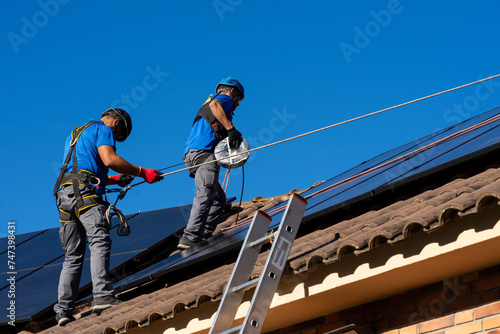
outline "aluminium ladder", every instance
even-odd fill
[[[260,334],[270,306],[300,224],[308,202],[301,195],[293,194],[289,200],[264,267],[260,276],[252,280],[249,280],[262,246],[270,241],[270,237],[266,236],[271,220],[266,213],[259,211],[255,214],[244,241],[239,255],[220,304],[213,324],[208,334],[227,334],[231,333],[250,334]],[[248,311],[242,325],[231,328],[238,308],[245,292],[256,286]]]

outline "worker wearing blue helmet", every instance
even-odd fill
[[[242,136],[232,123],[234,112],[244,97],[244,89],[240,82],[234,78],[228,77],[219,82],[216,87],[216,95],[208,98],[198,112],[194,120],[192,128],[185,146],[184,159],[186,165],[189,169],[189,175],[195,179],[196,191],[188,223],[178,245],[178,249],[186,249],[199,242],[210,237],[218,223],[226,201],[225,194],[219,182],[219,171],[220,167],[217,162],[206,164],[197,168],[192,167],[208,161],[215,160],[214,149],[218,142],[227,137],[229,138],[229,147],[236,150],[241,144]]]

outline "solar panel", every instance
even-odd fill
[[[61,269],[61,264],[42,268],[32,273],[32,275],[27,276],[22,280],[16,280],[14,289],[15,291],[15,297],[14,299],[16,307],[16,322],[23,322],[29,320],[34,315],[43,309],[42,304],[46,307],[57,301],[57,290],[58,280],[52,279],[59,276]],[[1,293],[6,295],[0,298],[0,307],[4,310],[9,307],[10,298],[6,298],[9,288],[0,291]],[[1,274],[0,279],[4,282],[11,275]]]
[[[361,172],[392,160],[397,157],[404,155],[444,138],[449,135],[463,130],[488,119],[499,113],[500,108],[496,108],[460,123],[439,131],[386,152],[375,157],[353,168],[330,179],[326,182],[308,192],[309,194],[318,190],[347,179]],[[434,152],[430,153],[428,151],[424,154],[429,156],[435,153]]]
[[[15,236],[16,248],[20,247],[28,240],[46,232],[47,230],[40,230],[42,231],[38,231],[20,234]],[[0,255],[7,253],[8,239],[9,238],[5,237],[0,239]]]
[[[25,270],[31,268],[36,268],[49,263],[64,254],[59,238],[58,229],[51,229],[26,241],[22,244],[16,246],[15,253],[15,266],[18,271]],[[21,236],[16,236],[16,244],[19,239]]]
[[[337,178],[332,179],[315,188],[301,195],[308,199],[308,206],[304,219],[310,219],[310,216],[323,210],[332,210],[336,205],[363,195],[369,196],[379,188],[404,181],[441,166],[446,166],[469,155],[480,155],[485,150],[492,150],[500,148],[500,133],[498,129],[500,122],[500,118],[494,118],[480,127],[473,127],[475,123],[469,120],[456,127],[451,128],[441,133],[441,137],[416,141],[417,145],[401,152],[400,158],[394,160],[386,165],[373,165],[369,163],[370,167],[364,170],[363,174],[353,174],[354,178],[339,182]],[[462,131],[459,136],[447,138],[456,131]],[[432,142],[439,142],[436,146],[427,146]],[[478,118],[482,122],[485,115],[481,114]],[[487,113],[489,117],[492,113]]]
[[[59,227],[47,230],[17,235],[16,240],[16,302],[18,306],[16,310],[16,320],[21,322],[34,316],[44,310],[51,307],[57,300],[57,288],[64,255],[59,236]],[[131,234],[127,237],[119,237],[115,232],[118,221],[115,217],[112,222],[114,227],[110,232],[112,243],[110,262],[111,271],[134,257],[139,255],[175,232],[185,227],[190,214],[191,205],[185,205],[171,208],[151,211],[126,216],[131,227]],[[89,263],[90,252],[87,248],[80,287],[86,286],[91,283]],[[9,290],[7,260],[0,273],[0,294]],[[9,298],[0,298],[0,308],[8,307]],[[2,245],[7,246],[7,238],[0,239]],[[3,320],[8,321],[8,319],[0,319],[0,324]]]
[[[111,235],[113,241],[112,248],[112,253],[117,253],[126,252],[132,250],[145,250],[186,226],[192,205],[186,205],[165,209],[144,212],[127,219],[131,227],[131,234],[127,237],[118,237],[114,231]]]
[[[199,263],[208,259],[228,252],[239,248],[245,237],[248,227],[243,225],[226,232],[222,232],[207,240],[193,246],[187,250],[176,254],[164,260],[160,261],[149,267],[127,277],[119,281],[114,284],[115,290],[119,292],[160,277],[177,270],[185,268],[191,265]]]

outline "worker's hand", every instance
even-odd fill
[[[134,177],[130,175],[122,174],[117,174],[119,175],[114,175],[108,176],[109,181],[107,183],[111,185],[116,184],[121,187],[124,187],[128,185],[133,181]]]
[[[230,149],[238,149],[240,145],[242,140],[242,136],[240,132],[233,127],[229,130],[228,131],[229,145]]]
[[[141,168],[140,172],[138,176],[144,178],[144,180],[148,182],[149,183],[154,183],[163,179],[163,176],[161,176],[162,173],[155,169],[149,168]]]

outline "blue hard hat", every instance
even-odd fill
[[[235,87],[240,91],[244,99],[244,89],[241,83],[236,79],[230,76],[226,78],[225,78],[220,81],[216,87],[216,91],[217,91],[220,85],[230,86],[231,87]]]

